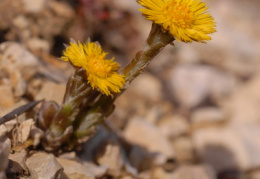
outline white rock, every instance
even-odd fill
[[[139,118],[134,118],[132,119],[131,119],[124,132],[124,135],[129,142],[140,145],[141,147],[145,147],[149,152],[157,153],[158,155],[158,163],[163,163],[165,162],[167,158],[174,158],[174,152],[172,147],[167,139],[159,129],[154,125],[150,123]]]
[[[118,143],[117,142],[109,141],[104,147],[104,151],[102,155],[97,157],[97,162],[99,165],[108,167],[108,174],[113,175],[111,176],[117,177],[121,175],[121,173],[123,166],[124,163],[121,152],[121,149]]]
[[[26,164],[30,172],[32,178],[35,179],[56,179],[61,177],[61,173],[63,172],[63,167],[60,165],[52,154],[42,153],[44,152],[33,153],[26,161]]]
[[[48,41],[42,39],[36,38],[31,38],[27,40],[28,48],[33,51],[38,51],[46,53],[49,53],[50,51],[50,43],[49,45]]]
[[[228,117],[226,113],[222,110],[220,108],[212,107],[203,107],[205,108],[200,108],[194,111],[191,115],[191,120],[194,126],[195,125],[202,124],[206,124],[222,122],[228,119]]]
[[[185,166],[181,166],[175,170],[174,174],[172,176],[173,179],[216,179],[216,175],[214,171],[210,166],[206,165],[183,165]]]
[[[27,28],[29,25],[28,21],[26,17],[22,15],[17,16],[13,21],[13,24],[19,28],[22,29]]]
[[[67,177],[75,179],[93,179],[101,177],[106,173],[107,169],[107,167],[97,166],[91,163],[86,162],[82,161],[77,161],[66,159],[61,158],[57,158],[57,160],[61,165],[64,169],[64,175],[65,173]],[[65,177],[63,178],[65,179]]]
[[[55,101],[60,104],[62,103],[66,88],[66,85],[64,84],[58,84],[51,82],[45,82],[42,87],[38,94],[36,95],[35,99],[38,100],[45,99],[46,101],[51,100]]]
[[[22,1],[24,5],[25,10],[30,13],[37,13],[44,9],[45,5],[46,7],[46,2],[48,1],[44,0],[22,0]]]
[[[150,100],[156,101],[162,98],[162,85],[160,81],[152,75],[145,73],[143,74],[142,74],[131,83],[128,89],[129,92],[134,92],[138,94],[142,97],[146,98]]]
[[[1,158],[0,167],[0,173],[4,171],[5,171],[6,167],[7,169],[8,163],[8,159],[10,147],[7,143],[2,141],[2,139],[0,139],[0,160]]]
[[[73,9],[72,8],[69,4],[61,1],[62,2],[53,1],[49,1],[48,4],[51,9],[59,16],[66,18],[73,18],[74,14],[75,14]]]
[[[231,120],[238,121],[247,122],[251,123],[254,122],[258,123],[259,122],[260,110],[259,102],[260,98],[260,92],[259,94],[260,84],[260,74],[257,74],[251,79],[247,82],[238,87],[236,91],[228,98],[222,101],[222,108],[223,108],[227,111],[229,111]]]
[[[0,125],[0,137],[5,136],[6,135],[8,131],[7,127],[3,124],[4,125]]]
[[[27,80],[33,76],[36,73],[38,65],[39,65],[38,60],[37,58],[28,51],[21,45],[19,43],[11,42],[5,42],[0,45],[0,49],[2,53],[2,61],[6,61],[8,63],[12,64],[15,68],[19,70],[22,75],[23,79]]]
[[[225,95],[229,94],[233,90],[236,83],[233,77],[216,70],[215,68],[203,65],[181,65],[170,71],[169,87],[173,89],[171,94],[175,97],[182,107],[187,108],[191,108],[196,106],[203,102],[207,97],[211,95],[218,98]]]
[[[5,110],[11,107],[12,105],[13,107],[14,101],[14,97],[12,91],[12,89],[10,85],[0,85],[0,111]]]
[[[188,137],[179,137],[172,141],[172,143],[173,147],[176,153],[176,160],[181,163],[190,162],[191,162],[195,161],[195,157],[193,144],[191,139]]]
[[[34,123],[33,119],[30,119],[23,121],[19,127],[18,130],[18,137],[17,135],[18,142],[23,143],[29,138],[30,133],[31,129],[34,124]]]
[[[170,138],[180,137],[178,136],[188,133],[189,128],[189,124],[187,120],[187,119],[182,116],[178,115],[174,115],[163,119],[159,121],[159,127],[161,131],[162,131],[164,135]]]
[[[19,164],[22,168],[22,169],[28,173],[28,169],[26,163],[25,164],[27,157],[27,153],[24,148],[23,150],[17,151],[13,153],[12,153],[9,155],[9,159]]]
[[[244,170],[248,170],[260,167],[260,157],[258,154],[260,150],[260,144],[259,140],[260,134],[260,128],[258,125],[246,123],[233,123],[228,126],[224,128],[220,128],[212,127],[196,130],[192,136],[195,149],[198,154],[200,159],[214,167],[218,171],[222,171],[227,170],[231,168],[239,168]]]

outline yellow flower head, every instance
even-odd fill
[[[189,42],[195,41],[200,42],[205,42],[212,39],[207,35],[216,31],[215,28],[215,23],[213,18],[206,10],[208,9],[205,3],[200,0],[138,0],[139,4],[147,9],[140,9],[140,10],[146,18],[148,20],[150,20],[157,24],[160,24],[164,30],[168,31],[174,38],[180,41]]]
[[[89,84],[91,85],[93,89],[99,89],[101,93],[103,93],[110,96],[112,92],[118,93],[123,88],[125,81],[124,77],[118,74],[117,72],[119,68],[119,64],[116,62],[114,62],[114,58],[110,59],[105,59],[106,55],[107,55],[97,43],[89,42],[85,44],[81,44],[80,42],[76,43],[77,42],[71,42],[69,46],[65,49],[64,54],[61,58],[62,60],[71,62],[73,66],[79,68],[83,68],[86,72],[87,79]]]

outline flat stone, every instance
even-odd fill
[[[203,107],[205,108],[200,108],[194,111],[191,115],[191,121],[193,125],[197,125],[210,124],[218,123],[226,121],[229,117],[222,109],[215,107]]]
[[[0,45],[0,49],[2,53],[2,61],[7,63],[11,65],[18,70],[21,74],[23,79],[26,81],[32,77],[37,71],[39,64],[38,60],[34,55],[24,48],[21,44],[14,42],[5,42],[1,44]],[[38,1],[34,1],[32,2],[36,2]]]
[[[66,85],[64,84],[58,84],[51,82],[45,82],[42,87],[38,94],[35,96],[36,100],[46,99],[44,100],[48,101],[50,100],[55,101],[60,104],[62,103],[66,88]]]
[[[170,138],[175,138],[188,133],[189,129],[189,124],[187,119],[182,116],[178,115],[175,115],[171,116],[163,118],[160,120],[158,122],[160,130],[162,131],[164,135]]]
[[[23,143],[28,140],[33,124],[34,126],[34,121],[33,119],[29,119],[24,121],[23,121],[19,127],[18,130],[18,137],[17,135],[18,142]]]
[[[60,178],[63,171],[63,167],[58,163],[56,159],[52,154],[48,154],[43,152],[37,152],[28,157],[26,161],[26,164],[30,172],[32,178],[51,179],[55,179]]]
[[[256,74],[254,77],[245,83],[241,84],[233,94],[228,98],[222,101],[221,106],[224,110],[229,111],[231,120],[243,122],[252,123],[252,122],[257,123],[259,122],[260,110],[259,102],[260,98],[260,92],[259,94],[260,84],[260,74]]]
[[[180,65],[173,69],[169,73],[169,86],[172,90],[171,89],[171,94],[183,108],[188,109],[195,107],[204,102],[207,98],[207,97],[211,96],[215,98],[220,98],[228,94],[230,94],[235,87],[236,81],[233,76],[229,75],[217,70],[217,69],[210,66],[202,65]]]
[[[165,137],[161,131],[154,125],[153,124],[143,120],[139,118],[134,118],[129,121],[129,122],[124,132],[124,135],[126,139],[130,142],[134,144],[140,145],[142,147],[146,148],[148,151],[158,155],[158,163],[164,163],[167,159],[168,158],[174,158],[175,154],[174,151],[169,142]]]
[[[101,177],[106,173],[107,169],[107,167],[97,166],[91,163],[89,163],[84,161],[80,161],[72,160],[61,158],[57,158],[57,160],[61,165],[64,169],[64,173],[67,177],[75,179],[93,179]]]
[[[181,179],[216,179],[216,175],[214,171],[210,166],[206,165],[183,165],[176,169],[173,175],[172,174],[172,178]]]
[[[121,152],[121,148],[117,142],[111,140],[107,142],[103,148],[104,151],[99,155],[97,157],[97,162],[99,165],[106,166],[108,169],[108,174],[117,177],[121,175],[121,173],[124,163],[123,157]]]
[[[46,0],[33,0],[35,1],[27,0],[22,0],[23,4],[24,4],[24,8],[27,12],[34,13],[38,13],[42,10],[43,10],[46,5]]]
[[[0,111],[3,110],[10,108],[12,105],[13,107],[14,101],[14,97],[12,91],[12,89],[10,85],[0,85]]]
[[[198,155],[199,159],[209,164],[215,168],[219,172],[231,169],[237,169],[248,170],[260,167],[260,157],[258,154],[260,150],[260,143],[258,139],[260,138],[260,128],[258,125],[245,123],[232,123],[227,126],[222,128],[212,127],[201,129],[195,131],[192,136],[195,150]]]
[[[157,101],[162,98],[162,86],[161,82],[157,78],[152,75],[146,73],[139,76],[132,82],[127,91],[136,93],[142,97],[153,101]]]
[[[9,145],[1,140],[0,141],[0,160],[1,158],[0,167],[0,172],[6,171],[4,170],[7,168],[8,164],[8,159],[10,147]]]

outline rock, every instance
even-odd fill
[[[165,137],[161,131],[154,125],[150,123],[139,118],[134,118],[129,121],[129,122],[124,132],[124,135],[126,139],[130,142],[134,144],[140,145],[140,146],[145,148],[150,152],[157,156],[157,164],[161,164],[165,162],[168,158],[174,158],[175,155],[173,150],[169,142]]]
[[[4,125],[0,125],[0,137],[5,136],[6,136],[6,135],[8,131],[7,127]]]
[[[174,115],[172,116],[166,117],[160,120],[158,124],[160,129],[164,135],[168,137],[169,138],[175,138],[188,133],[189,131],[189,124],[187,120],[187,119],[182,116],[178,115]]]
[[[103,157],[105,153],[107,150],[106,148],[107,144],[111,144],[115,143],[118,147],[119,143],[118,139],[112,134],[101,126],[97,127],[97,131],[94,136],[89,139],[88,141],[83,144],[83,150],[80,156],[79,156],[82,160],[89,161],[97,161],[98,158]],[[124,171],[132,176],[137,176],[137,172],[135,168],[131,166],[129,162],[127,157],[126,152],[122,147],[120,150],[120,156],[119,153],[118,153],[111,158],[112,161],[116,167],[114,168],[121,168],[121,160],[123,160],[123,169]],[[104,161],[104,165],[107,169],[108,168],[106,163]],[[103,159],[106,159],[110,157],[106,155]],[[120,157],[118,159],[114,158],[116,156]]]
[[[0,167],[0,173],[3,172],[4,172],[8,165],[8,159],[10,147],[7,143],[2,141],[1,139],[0,142],[0,160],[1,158]]]
[[[11,107],[12,105],[13,107],[14,101],[14,97],[12,93],[12,89],[10,85],[0,85],[0,111],[5,110]]]
[[[62,103],[66,88],[66,85],[64,84],[58,84],[51,82],[45,82],[42,87],[38,94],[36,95],[35,99],[38,100],[45,99],[47,101],[52,100],[50,101],[55,101],[60,104]]]
[[[156,168],[151,171],[151,176],[149,178],[158,179],[177,179],[179,178],[174,178],[173,175],[173,173],[171,172],[166,172],[163,168],[159,167],[161,168]]]
[[[28,157],[26,161],[26,164],[30,172],[32,178],[35,179],[39,178],[44,179],[53,179],[60,178],[63,171],[63,170],[62,166],[58,163],[56,159],[52,154],[48,154],[43,152],[37,152]]]
[[[176,170],[172,176],[172,178],[181,179],[216,179],[216,175],[214,171],[210,166],[206,165],[183,165],[176,169]]]
[[[48,41],[42,39],[36,38],[29,38],[27,41],[28,47],[30,50],[34,52],[34,51],[38,52],[49,53],[50,51],[50,43],[49,45]]]
[[[17,135],[18,142],[23,143],[29,138],[30,133],[31,129],[34,124],[34,123],[33,119],[30,119],[23,121],[19,127],[18,130],[18,137]]]
[[[22,0],[23,4],[24,4],[24,8],[27,12],[32,13],[38,13],[43,10],[46,5],[46,0]]]
[[[259,179],[260,177],[260,171],[258,170],[256,171],[254,171],[250,172],[249,177],[247,178],[254,179]]]
[[[10,85],[12,88],[13,94],[15,97],[19,97],[25,94],[26,90],[26,84],[24,80],[21,75],[21,73],[17,70],[16,69],[10,62],[5,61],[1,61],[0,66],[0,72],[1,70],[0,77],[0,83],[7,84],[5,85]]]
[[[7,179],[4,171],[2,172],[0,172],[0,179]]]
[[[66,159],[61,158],[57,158],[57,161],[61,164],[64,169],[64,173],[68,178],[79,179],[93,179],[101,177],[106,173],[107,169],[107,167],[101,166],[97,166],[91,163],[90,163],[83,161],[77,161]]]
[[[177,102],[184,108],[189,109],[197,106],[206,100],[210,96],[217,98],[224,96],[232,92],[236,83],[235,84],[235,79],[231,76],[215,69],[215,68],[203,65],[181,65],[170,71],[169,76],[169,86],[172,90],[172,96],[177,99]]]
[[[259,122],[260,110],[259,102],[260,98],[260,92],[259,94],[260,84],[260,74],[256,74],[254,77],[245,83],[241,84],[233,94],[228,98],[222,101],[221,106],[224,110],[229,111],[231,120],[236,121],[251,123],[257,123]]]
[[[13,21],[13,23],[17,28],[22,29],[28,28],[29,24],[28,19],[23,15],[18,15]]]
[[[157,157],[150,153],[145,149],[137,145],[133,145],[135,146],[132,146],[129,156],[129,158],[131,165],[139,171],[139,172],[142,171],[148,170],[157,165],[156,164],[155,162],[154,162],[156,158]]]
[[[215,107],[203,107],[205,108],[200,108],[194,111],[191,115],[191,120],[192,124],[196,126],[198,125],[209,124],[220,123],[228,120],[228,116],[224,111],[219,108]]]
[[[0,179],[6,179],[5,169],[6,170],[8,166],[9,161],[8,163],[8,160],[9,152],[11,147],[11,143],[10,139],[9,139],[5,136],[1,136],[0,134],[0,160],[1,158],[0,167]]]
[[[187,137],[179,137],[172,141],[173,148],[176,153],[176,160],[181,163],[194,162],[195,160],[195,156],[193,144],[191,139]]]
[[[49,1],[48,4],[52,11],[53,10],[57,15],[58,16],[65,18],[69,18],[67,19],[73,18],[75,13],[74,12],[74,11],[69,4],[65,3],[65,2]]]
[[[14,68],[20,72],[24,80],[26,81],[32,77],[37,71],[37,67],[39,66],[38,61],[38,59],[28,51],[21,45],[19,43],[11,42],[5,42],[0,45],[0,50],[2,53],[2,61],[13,66]]]
[[[259,140],[260,134],[260,128],[258,125],[246,123],[232,123],[227,126],[222,128],[212,127],[205,128],[197,130],[192,135],[193,139],[193,143],[197,154],[198,154],[199,159],[209,164],[215,168],[219,172],[231,169],[237,169],[248,170],[260,167],[260,156],[258,155],[260,148],[260,144]]]
[[[33,140],[33,146],[35,146],[35,147],[39,145],[41,141],[41,139],[44,135],[44,132],[39,128],[37,128],[34,124],[30,130],[30,136]]]
[[[19,164],[23,171],[22,173],[27,173],[27,174],[29,173],[26,163],[25,164],[27,157],[27,151],[26,153],[25,149],[22,150],[14,152],[16,153],[12,153],[9,155],[9,159],[18,164]]]
[[[103,146],[103,150],[102,154],[100,153],[97,157],[97,163],[102,166],[106,166],[108,169],[108,174],[115,177],[119,177],[121,174],[124,163],[123,158],[121,152],[121,148],[118,143],[114,140],[110,140]]]
[[[139,95],[143,98],[149,99],[149,100],[153,101],[157,101],[162,98],[162,85],[160,81],[152,75],[148,74],[149,73],[144,73],[134,80],[128,88],[128,90],[127,90],[129,93],[133,92]]]

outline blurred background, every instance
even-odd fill
[[[167,46],[153,61],[144,73],[134,80],[127,90],[116,102],[116,110],[108,120],[117,132],[121,135],[130,143],[134,145],[127,153],[132,166],[137,169],[139,178],[214,179],[260,179],[260,49],[260,0],[206,0],[207,5],[217,24],[217,32],[212,35],[212,40],[206,44],[193,43],[188,44],[175,41],[173,46]],[[113,55],[122,67],[128,63],[137,51],[141,49],[151,27],[151,22],[145,20],[137,9],[141,7],[134,0],[0,0],[0,115],[4,114],[11,109],[32,100],[45,98],[61,102],[67,78],[75,71],[69,64],[56,59],[62,55],[65,43],[69,43],[70,38],[84,42],[89,38],[93,41],[98,41],[111,58]],[[19,66],[11,66],[5,63],[1,62],[1,58],[20,59]],[[157,154],[155,158],[151,157],[150,153]],[[109,174],[114,177],[118,175]]]

